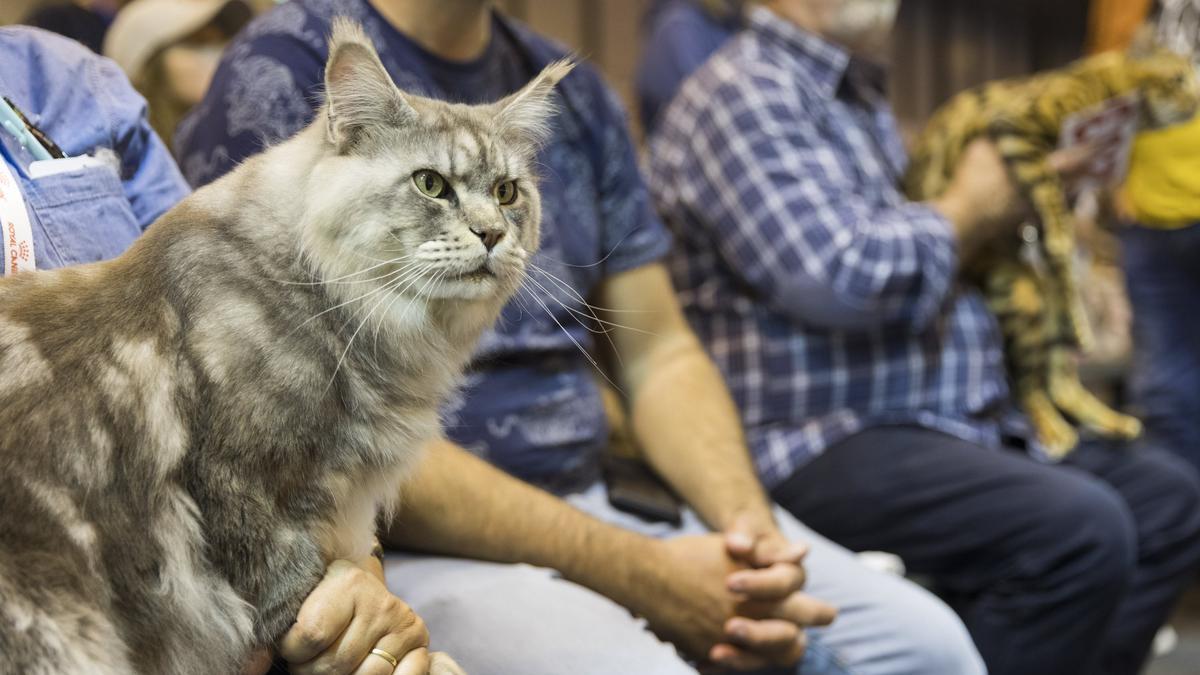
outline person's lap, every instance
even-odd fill
[[[410,603],[430,626],[434,647],[451,652],[469,672],[532,675],[575,673],[579,675],[625,673],[652,675],[693,674],[697,671],[620,606],[545,569],[429,556],[391,555],[387,564],[389,588]],[[809,592],[838,606],[840,615],[831,627],[810,631],[810,648],[801,670],[806,674],[828,673],[968,675],[984,671],[961,623],[944,604],[908,581],[864,568],[852,554],[816,534],[782,511],[777,514],[786,535],[811,545],[806,562]],[[609,522],[652,536],[666,537],[705,532],[705,526],[689,510],[682,528],[646,522],[608,506],[602,487],[569,498],[575,506]]]
[[[1103,658],[1126,663],[1139,660],[1185,577],[1196,566],[1200,484],[1188,466],[1162,449],[1131,450],[1089,445],[1076,450],[1066,467],[1044,465],[1015,452],[987,450],[941,434],[905,426],[869,430],[829,449],[773,492],[776,498],[812,527],[854,550],[888,550],[901,556],[911,571],[931,576],[961,613],[993,673],[1078,671],[1080,660],[1097,652],[1095,644],[1117,616],[1124,624],[1108,634],[1116,643]],[[1125,588],[1137,588],[1127,601]]]

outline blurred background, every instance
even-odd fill
[[[891,60],[891,98],[905,133],[911,135],[941,103],[960,90],[985,81],[1061,66],[1090,52],[1126,44],[1142,20],[1150,0],[902,0]],[[181,18],[165,9],[161,0],[157,9],[127,21],[122,35],[110,35],[109,51],[151,103],[151,121],[166,140],[187,109],[202,96],[222,47],[253,14],[276,4],[271,0],[233,0],[217,14]],[[635,74],[640,59],[643,17],[654,0],[498,0],[502,10],[570,46],[601,69],[631,111],[636,111]],[[1091,311],[1103,346],[1085,369],[1091,385],[1119,403],[1124,391],[1130,348],[1129,330],[1130,312],[1114,244],[1091,243],[1101,263],[1089,287]],[[117,0],[1,0],[0,25],[25,22],[70,33],[99,51],[110,19],[126,2]],[[1150,675],[1200,674],[1200,592],[1194,591],[1172,621],[1172,629],[1160,636],[1159,657],[1150,664]],[[643,137],[637,114],[628,116],[635,138]]]
[[[1061,65],[1079,56],[1084,48],[1088,27],[1089,0],[903,0],[894,49],[905,58],[893,60],[893,97],[898,115],[906,125],[917,125],[952,93],[982,81]],[[509,14],[574,48],[601,68],[611,84],[621,93],[630,109],[634,109],[633,82],[639,55],[641,18],[653,0],[500,0],[498,4]],[[0,24],[17,23],[40,8],[70,4],[69,0],[3,0],[0,4]],[[258,10],[275,4],[270,0],[246,0]],[[80,4],[115,5],[119,0],[80,0]]]

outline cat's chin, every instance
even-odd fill
[[[504,285],[499,278],[488,273],[477,273],[439,281],[435,288],[425,289],[422,293],[431,299],[446,300],[480,301],[498,297],[504,290]]]

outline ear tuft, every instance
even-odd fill
[[[334,54],[340,47],[351,44],[355,44],[363,46],[374,52],[374,45],[359,23],[345,16],[334,17],[331,24],[331,32],[329,42],[329,51],[330,55]]]
[[[338,17],[333,20],[325,73],[327,127],[329,140],[343,152],[375,129],[402,125],[416,114],[393,82],[380,60],[372,42],[358,23],[344,17]]]
[[[497,109],[496,118],[497,126],[501,135],[514,135],[529,143],[540,144],[549,138],[551,131],[550,123],[557,110],[553,95],[554,86],[570,73],[576,65],[576,61],[570,57],[549,64],[532,80],[520,90],[495,104]]]

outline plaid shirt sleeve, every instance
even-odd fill
[[[677,163],[680,205],[696,216],[730,266],[775,309],[806,325],[836,329],[858,329],[887,324],[905,324],[917,331],[933,320],[950,292],[957,265],[955,245],[949,224],[931,208],[896,197],[894,209],[873,209],[853,190],[853,166],[843,161],[847,154],[867,152],[867,148],[839,147],[824,134],[795,88],[774,77],[729,77],[701,100],[696,97],[695,128],[684,152],[692,155]]]

